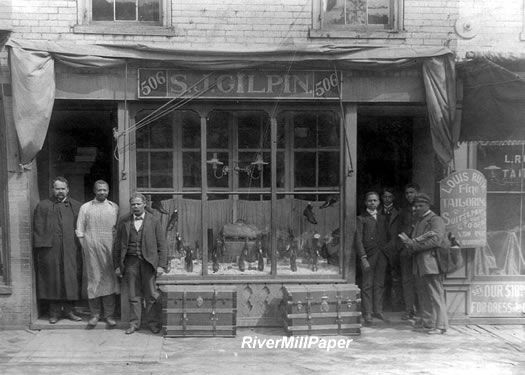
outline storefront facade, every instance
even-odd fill
[[[138,191],[147,195],[153,213],[160,218],[167,231],[171,270],[159,280],[159,284],[232,284],[238,287],[238,325],[243,326],[281,325],[282,286],[296,284],[357,283],[353,245],[355,218],[367,188],[380,189],[386,182],[397,187],[411,180],[410,170],[418,170],[429,192],[433,187],[433,175],[422,177],[429,166],[434,171],[433,151],[426,119],[425,88],[421,72],[424,56],[416,66],[393,65],[388,71],[342,69],[324,63],[298,64],[298,68],[276,69],[267,63],[256,69],[191,70],[167,64],[132,62],[116,68],[87,72],[60,64],[56,64],[56,96],[47,139],[38,157],[38,188],[43,195],[53,175],[62,173],[72,182],[71,193],[90,200],[90,184],[104,174],[113,188],[112,197],[126,214],[130,193]],[[394,163],[405,157],[404,169],[377,163],[381,157],[370,145],[359,151],[358,139],[367,140],[371,130],[391,140],[418,136],[417,147],[412,140],[390,152]],[[359,162],[368,163],[367,171],[359,171]],[[122,304],[122,319],[126,318],[126,304]],[[379,139],[376,144],[388,144]]]
[[[158,1],[158,13],[145,23],[122,23],[117,14],[110,20],[100,17],[106,10],[94,6],[102,2],[67,0],[63,5],[33,10],[35,19],[42,14],[48,19],[25,30],[23,10],[13,8],[14,31],[9,49],[44,57],[36,72],[54,71],[34,87],[49,89],[41,98],[53,97],[43,108],[39,99],[31,103],[31,121],[18,125],[16,83],[26,80],[13,78],[6,60],[1,72],[4,136],[0,157],[4,162],[1,204],[9,215],[2,219],[1,327],[45,327],[35,293],[31,238],[32,209],[38,200],[48,195],[50,178],[64,174],[71,182],[71,195],[82,202],[91,199],[91,184],[101,177],[111,184],[110,198],[126,213],[131,192],[140,191],[149,197],[153,214],[160,217],[168,233],[171,271],[159,280],[160,284],[229,284],[237,286],[240,326],[282,325],[280,307],[283,285],[350,283],[360,282],[353,247],[356,214],[361,211],[364,191],[393,185],[400,204],[403,184],[416,182],[438,202],[440,195],[438,182],[451,169],[480,169],[488,179],[488,242],[495,256],[482,249],[464,249],[465,267],[446,277],[447,301],[452,321],[522,322],[517,306],[524,297],[519,254],[510,249],[516,241],[507,231],[522,223],[515,220],[492,239],[490,232],[502,230],[502,221],[491,212],[521,196],[516,184],[509,190],[493,190],[490,180],[496,164],[491,144],[463,144],[452,152],[460,121],[453,122],[455,77],[453,66],[438,63],[456,48],[452,23],[458,12],[456,5],[387,0],[389,12],[356,29],[349,11],[342,20],[339,16],[343,2],[275,2],[256,12],[241,1],[236,5],[212,4],[205,9],[195,9],[196,5]],[[432,95],[429,86],[449,80],[440,95]],[[27,67],[23,56],[10,70]],[[60,13],[61,21],[50,28],[44,22],[55,20]],[[260,55],[245,47],[254,44]],[[340,47],[322,46],[327,41]],[[191,267],[185,256],[192,253]],[[453,168],[444,167],[453,159]]]

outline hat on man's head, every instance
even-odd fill
[[[427,194],[423,193],[418,193],[415,197],[413,202],[416,203],[425,203],[430,205],[431,203],[431,199]]]

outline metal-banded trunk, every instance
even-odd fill
[[[342,284],[322,284],[317,285],[296,285],[284,287],[283,312],[284,327],[288,335],[359,335],[361,331],[361,319],[360,292],[356,285]]]
[[[201,336],[211,337],[215,336],[232,337],[236,335],[236,320],[237,302],[235,286],[199,285],[168,285],[160,287],[163,293],[163,320],[165,336],[170,337]]]

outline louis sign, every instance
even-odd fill
[[[487,182],[483,174],[477,170],[467,169],[450,174],[440,182],[440,201],[441,215],[445,222],[447,232],[452,232],[463,247],[478,247],[486,245],[486,202]]]

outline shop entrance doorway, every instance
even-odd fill
[[[110,185],[110,193],[108,199],[118,203],[118,162],[113,155],[114,146],[113,129],[116,125],[116,107],[101,103],[63,103],[57,102],[52,114],[46,139],[42,150],[38,155],[37,160],[39,197],[43,199],[49,196],[51,181],[57,176],[64,176],[69,182],[70,196],[82,203],[93,199],[93,183],[100,179],[105,180]],[[48,311],[48,302],[37,300],[37,314],[32,314],[40,319],[47,319]],[[89,311],[86,300],[78,302],[75,306],[76,314],[85,318],[89,318]],[[39,267],[36,261],[35,267]],[[85,279],[83,282],[86,289]],[[84,324],[85,322],[74,322]]]
[[[356,205],[358,214],[365,210],[364,201],[367,191],[375,191],[379,193],[386,187],[394,188],[395,198],[394,204],[398,207],[404,205],[403,186],[412,180],[413,170],[413,137],[414,125],[412,117],[364,116],[358,116],[357,147],[357,188]],[[384,303],[384,311],[401,311],[404,307],[400,287],[390,264],[386,269]],[[361,269],[357,261],[357,283],[361,288]]]

